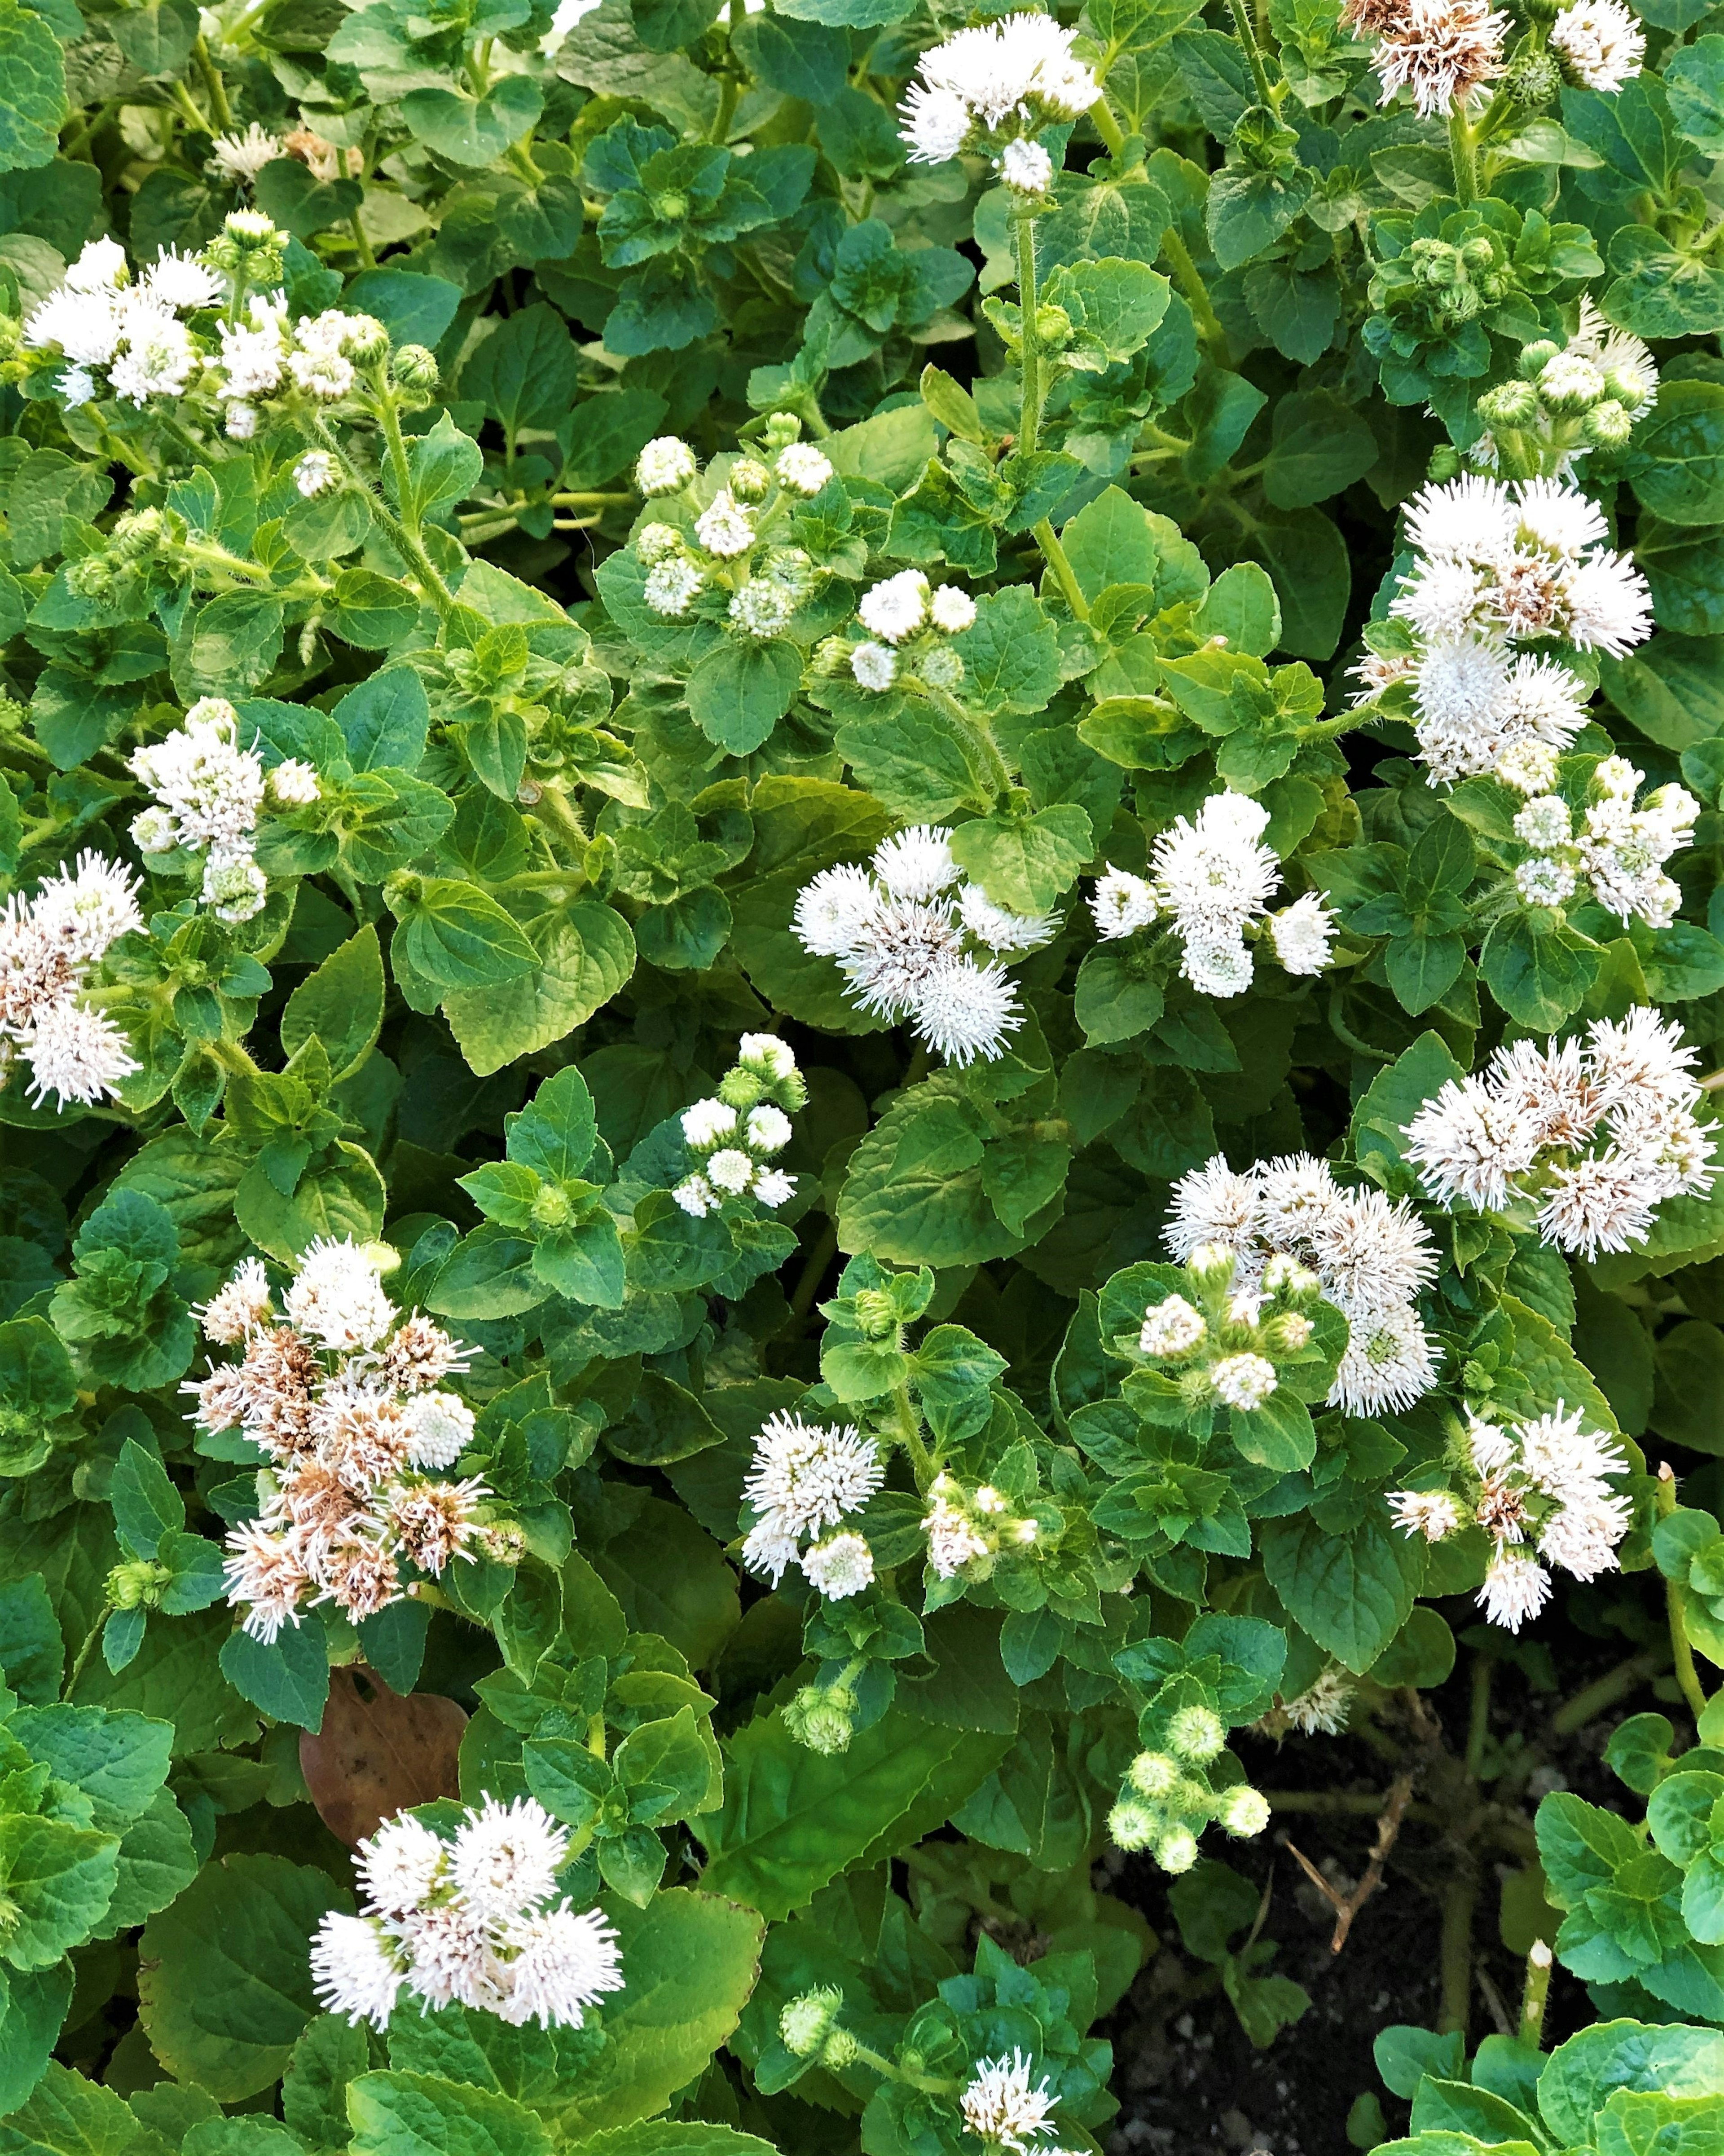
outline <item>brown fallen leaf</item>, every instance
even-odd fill
[[[459,1794],[458,1753],[468,1716],[454,1701],[435,1694],[395,1695],[373,1671],[362,1666],[331,1671],[330,1693],[320,1732],[300,1735],[300,1767],[313,1802],[326,1826],[343,1842],[354,1846],[374,1830],[382,1820],[407,1808]]]

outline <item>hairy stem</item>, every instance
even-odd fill
[[[1685,1700],[1698,1722],[1708,1704],[1686,1630],[1686,1600],[1680,1585],[1672,1578],[1665,1581],[1666,1615],[1676,1678]],[[1655,1499],[1660,1517],[1669,1517],[1676,1508],[1676,1478],[1668,1462],[1660,1462],[1655,1487]]]

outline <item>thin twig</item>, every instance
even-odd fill
[[[1477,1981],[1501,2035],[1511,2039],[1516,2034],[1516,2025],[1486,1969],[1480,1964],[1475,1972]]]
[[[1277,1837],[1337,1912],[1337,1922],[1331,1943],[1331,1953],[1338,1953],[1344,1947],[1356,1916],[1382,1884],[1386,1861],[1393,1847],[1411,1799],[1414,1774],[1409,1769],[1396,1779],[1378,1820],[1377,1831],[1367,1869],[1350,1893],[1342,1897],[1285,1835]]]

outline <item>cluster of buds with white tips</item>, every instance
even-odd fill
[[[772,1209],[783,1204],[794,1194],[794,1178],[766,1164],[788,1143],[793,1133],[788,1115],[805,1105],[808,1091],[789,1045],[775,1034],[750,1034],[741,1036],[738,1062],[721,1081],[716,1095],[685,1109],[680,1120],[685,1144],[699,1163],[672,1191],[676,1204],[691,1217],[700,1218],[749,1199]]]
[[[1660,1204],[1679,1195],[1704,1194],[1715,1180],[1716,1128],[1699,1122],[1694,1112],[1702,1097],[1691,1075],[1696,1051],[1683,1045],[1680,1027],[1639,1006],[1620,1021],[1597,1020],[1581,1040],[1520,1041],[1496,1050],[1483,1072],[1446,1083],[1406,1127],[1407,1152],[1430,1193],[1446,1206],[1462,1201],[1481,1213],[1535,1208],[1543,1242],[1587,1259],[1645,1241]]]
[[[1137,1339],[1121,1342],[1171,1379],[1191,1409],[1216,1403],[1244,1414],[1260,1409],[1280,1388],[1281,1365],[1305,1353],[1316,1328],[1312,1313],[1322,1298],[1318,1276],[1292,1255],[1273,1256],[1248,1285],[1237,1285],[1241,1265],[1234,1250],[1219,1243],[1198,1245],[1186,1260],[1184,1291],[1173,1288],[1147,1306]]]
[[[837,960],[845,983],[864,1011],[890,1020],[909,1019],[918,1037],[955,1065],[996,1060],[1023,1020],[1015,986],[999,958],[1024,954],[1051,939],[1060,925],[1054,916],[1024,916],[994,903],[979,886],[967,882],[951,851],[948,829],[916,825],[881,842],[868,870],[849,864],[823,870],[798,894],[792,930],[806,951]]]
[[[380,370],[390,360],[391,342],[386,328],[373,317],[334,310],[290,322],[287,299],[280,292],[249,295],[244,319],[223,321],[216,393],[224,407],[224,428],[230,439],[248,439],[256,434],[264,416],[259,407],[302,398],[312,410],[336,406],[361,388],[364,370]],[[300,480],[301,492],[319,491]],[[404,346],[399,359],[417,348]]]
[[[311,1942],[310,1957],[315,1992],[326,2010],[385,2030],[403,1990],[427,2013],[455,2003],[517,2025],[581,2028],[587,2010],[624,1984],[617,1937],[597,1907],[577,1915],[567,1898],[557,1902],[558,1873],[569,1856],[570,1835],[531,1796],[505,1805],[487,1793],[446,1840],[411,1811],[395,1814],[358,1846],[357,1866],[366,1895],[362,1914],[327,1913]]]
[[[1545,477],[1517,480],[1511,489],[1491,478],[1469,474],[1420,491],[1407,510],[1408,536],[1419,558],[1401,582],[1387,620],[1367,629],[1372,654],[1356,670],[1364,703],[1406,684],[1419,748],[1434,779],[1450,781],[1491,771],[1529,749],[1562,752],[1586,724],[1588,690],[1582,677],[1558,658],[1516,650],[1525,642],[1563,641],[1574,650],[1623,656],[1652,631],[1650,591],[1639,568],[1606,544],[1608,526],[1598,504],[1571,485]]]
[[[989,1578],[1001,1554],[1034,1551],[1042,1542],[1043,1523],[1033,1514],[1021,1512],[1007,1495],[987,1482],[968,1491],[952,1473],[943,1471],[936,1476],[926,1491],[929,1508],[921,1524],[927,1542],[929,1568],[942,1581],[961,1574],[976,1582]]]
[[[758,455],[750,450],[736,457],[710,501],[695,515],[689,493],[700,471],[690,446],[675,435],[656,438],[641,450],[635,466],[635,487],[649,501],[679,501],[679,523],[655,516],[638,527],[633,549],[646,571],[642,595],[648,607],[667,620],[697,616],[725,622],[733,634],[762,641],[782,634],[818,581],[818,571],[804,549],[784,542],[794,507],[818,495],[835,475],[825,452],[796,439],[799,423],[784,415],[772,415]]]
[[[182,1387],[197,1402],[192,1419],[209,1434],[239,1429],[269,1460],[259,1478],[262,1513],[228,1536],[228,1598],[244,1611],[244,1630],[268,1643],[313,1603],[331,1602],[356,1624],[410,1594],[403,1573],[439,1577],[452,1560],[519,1561],[520,1545],[505,1522],[492,1525],[483,1481],[445,1476],[474,1437],[473,1411],[441,1381],[468,1367],[462,1347],[421,1313],[402,1318],[382,1287],[379,1267],[391,1255],[378,1246],[319,1239],[303,1253],[279,1315],[264,1265],[249,1259],[199,1315],[207,1339],[243,1353]]]
[[[1609,1480],[1628,1474],[1629,1463],[1613,1439],[1584,1426],[1583,1413],[1558,1400],[1555,1411],[1506,1429],[1470,1409],[1465,1438],[1454,1447],[1450,1476],[1440,1484],[1391,1494],[1389,1507],[1403,1532],[1435,1543],[1473,1522],[1484,1528],[1493,1542],[1493,1553],[1478,1601],[1491,1621],[1516,1632],[1550,1598],[1552,1566],[1586,1582],[1618,1567],[1617,1549],[1632,1522],[1632,1501],[1609,1488]]]
[[[33,899],[10,897],[0,918],[0,1086],[4,1085],[14,1058],[21,1055],[31,1071],[30,1097],[38,1103],[52,1093],[62,1106],[74,1102],[88,1105],[115,1093],[120,1081],[139,1068],[123,1032],[85,998],[88,977],[117,938],[142,926],[135,876],[121,865],[87,850],[79,855],[75,868],[44,880]]]
[[[252,919],[267,899],[268,880],[255,860],[256,820],[266,800],[283,809],[315,803],[319,797],[319,776],[311,766],[295,758],[280,762],[267,777],[258,750],[240,746],[239,715],[230,701],[211,696],[192,705],[182,727],[132,755],[128,767],[151,793],[155,803],[133,820],[131,834],[142,854],[158,869],[177,866],[199,883],[199,896],[220,919],[235,924]]]
[[[814,656],[817,670],[831,675],[847,667],[859,687],[881,694],[895,686],[918,685],[947,694],[957,690],[966,677],[962,658],[947,639],[969,629],[975,622],[977,608],[968,593],[955,584],[933,588],[922,571],[907,568],[874,585],[858,603],[858,616],[865,635],[860,641],[839,636],[824,641]]]
[[[1192,819],[1181,816],[1156,839],[1147,878],[1110,865],[1092,889],[1090,902],[1098,935],[1104,942],[1122,941],[1160,921],[1180,947],[1180,972],[1201,993],[1230,998],[1249,989],[1255,971],[1250,940],[1265,937],[1276,960],[1290,974],[1314,976],[1327,968],[1337,923],[1317,894],[1308,893],[1276,914],[1267,913],[1267,901],[1281,880],[1280,861],[1262,839],[1270,816],[1261,803],[1243,793],[1224,791],[1208,797]]]
[[[1436,1255],[1430,1234],[1404,1201],[1393,1202],[1375,1188],[1347,1189],[1337,1184],[1326,1161],[1298,1153],[1235,1173],[1219,1155],[1177,1183],[1165,1240],[1172,1255],[1219,1268],[1223,1255],[1236,1260],[1229,1293],[1242,1319],[1251,1317],[1257,1302],[1290,1263],[1316,1273],[1324,1300],[1340,1310],[1348,1321],[1348,1341],[1326,1403],[1362,1417],[1410,1406],[1436,1382],[1435,1353],[1419,1315],[1416,1297],[1436,1276]]]
[[[1649,349],[1639,337],[1608,322],[1588,296],[1582,296],[1576,332],[1562,346],[1550,339],[1537,340],[1522,349],[1516,376],[1483,393],[1475,408],[1488,429],[1467,454],[1475,466],[1525,476],[1567,477],[1577,462],[1593,450],[1617,452],[1627,446],[1635,424],[1650,412],[1655,402],[1660,374]]]
[[[1637,808],[1634,800],[1644,775],[1622,757],[1611,756],[1593,767],[1578,830],[1570,802],[1555,792],[1542,791],[1526,801],[1515,817],[1514,837],[1526,851],[1514,871],[1515,891],[1526,906],[1560,910],[1577,897],[1590,897],[1624,921],[1638,919],[1657,929],[1670,925],[1682,901],[1680,886],[1662,870],[1670,855],[1690,844],[1701,804],[1680,785],[1666,784],[1654,790]],[[1517,769],[1517,778],[1533,775]]]
[[[1227,1726],[1212,1705],[1187,1695],[1195,1689],[1184,1679],[1173,1679],[1164,1690],[1180,1693],[1179,1703],[1152,1702],[1143,1719],[1157,1741],[1132,1758],[1108,1820],[1109,1835],[1119,1847],[1128,1851],[1149,1851],[1162,1870],[1176,1875],[1190,1870],[1198,1859],[1199,1835],[1213,1820],[1234,1838],[1247,1839],[1261,1833],[1270,1820],[1270,1804],[1260,1791],[1240,1781],[1217,1789],[1209,1771],[1226,1753]]]
[[[1027,198],[1043,195],[1053,182],[1052,158],[1036,137],[1044,127],[1074,121],[1101,95],[1095,75],[1075,52],[1075,33],[1049,15],[1022,11],[957,33],[923,54],[902,105],[900,133],[913,162],[942,163],[970,149],[991,156],[1013,192]]]

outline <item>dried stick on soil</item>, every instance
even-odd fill
[[[1347,1896],[1341,1895],[1285,1834],[1277,1837],[1337,1913],[1331,1945],[1331,1953],[1338,1953],[1346,1944],[1354,1918],[1382,1883],[1385,1862],[1394,1845],[1411,1799],[1414,1774],[1409,1770],[1397,1777],[1378,1820],[1377,1832],[1366,1872]]]

